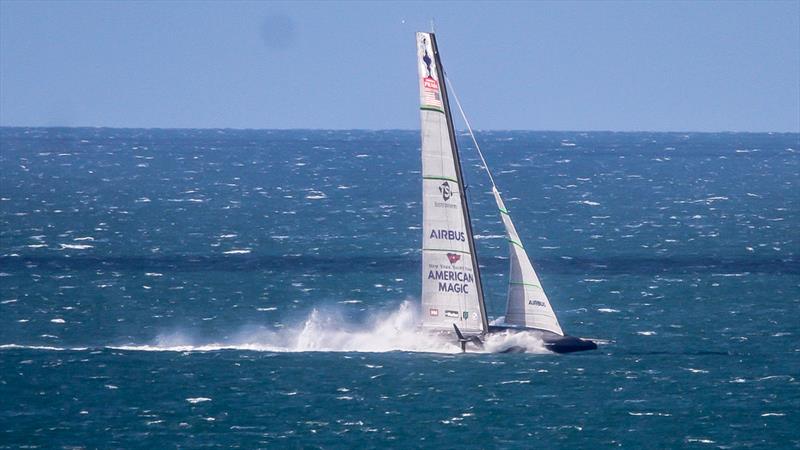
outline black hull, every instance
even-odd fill
[[[561,336],[551,332],[537,329],[525,328],[505,327],[489,326],[489,334],[509,331],[530,332],[534,332],[540,334],[546,348],[550,351],[561,354],[592,350],[598,349],[597,345],[594,341],[566,335]],[[525,348],[512,347],[504,351],[504,353],[513,353],[524,352]]]

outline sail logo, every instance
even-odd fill
[[[442,197],[444,201],[448,201],[452,197],[452,193],[451,188],[448,182],[446,181],[439,186],[439,190],[442,195]]]
[[[432,107],[442,112],[443,104],[438,81],[434,76],[436,72],[434,60],[428,50],[429,46],[426,38],[422,38],[420,44],[421,44],[422,54],[420,67],[425,71],[421,73],[422,83],[421,89],[422,93],[422,105]]]
[[[545,306],[547,305],[543,302],[539,300],[530,300],[529,299],[528,304],[532,306],[537,306],[543,308],[547,307]]]
[[[428,53],[428,46],[427,39],[423,37],[422,40],[422,44],[424,48],[424,52],[422,60],[426,67],[427,74],[427,78],[431,78],[432,74],[432,70],[431,66],[432,60]],[[438,85],[437,88],[438,90]]]
[[[470,283],[474,282],[474,278],[472,274],[468,272],[449,270],[430,270],[429,272],[428,279],[450,281],[456,281]]]
[[[459,316],[459,311],[445,310],[445,316],[447,317],[454,318],[458,318]]]
[[[425,89],[437,91],[438,93],[439,88],[438,83],[435,79],[429,76],[423,79],[423,85]]]
[[[429,315],[435,317],[439,315],[439,310],[437,309],[432,308],[430,309],[429,310]]]
[[[471,273],[451,270],[430,270],[427,279],[430,280],[437,280],[438,292],[465,294],[469,294],[469,284],[474,282],[474,278]]]
[[[423,78],[423,89],[422,100],[424,105],[434,106],[438,108],[443,108],[442,100],[439,89],[438,81],[432,77],[428,76],[428,77]]]
[[[465,233],[462,231],[457,231],[445,229],[435,229],[431,231],[429,238],[434,239],[465,242]]]
[[[461,255],[453,253],[447,253],[447,257],[451,264],[455,264],[457,262],[461,259]]]

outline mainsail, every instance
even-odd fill
[[[502,220],[506,230],[510,256],[510,268],[508,294],[505,323],[511,325],[550,331],[559,335],[564,334],[547,297],[536,274],[519,236],[497,188],[493,186],[492,191],[501,214]]]
[[[433,34],[419,32],[417,36],[422,146],[423,206],[422,281],[422,327],[431,330],[452,331],[455,323],[464,333],[484,333],[488,329],[480,277],[453,125],[446,90],[444,74]]]

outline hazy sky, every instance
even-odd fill
[[[0,0],[0,124],[7,126],[68,126],[242,128],[419,128],[414,31],[429,29],[433,17],[445,67],[475,128],[482,129],[711,131],[800,131],[800,2],[511,2],[507,3],[451,2],[289,2],[23,2]]]

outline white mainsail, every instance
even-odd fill
[[[508,294],[505,322],[510,325],[546,330],[560,335],[564,334],[547,297],[536,274],[498,190],[494,185],[492,190],[506,230],[510,256],[510,268]]]
[[[443,74],[433,33],[417,33],[418,63],[418,73],[420,92],[421,135],[423,191],[422,290],[422,327],[431,330],[452,331],[455,323],[464,333],[484,333],[487,327],[477,261],[474,255],[474,245],[455,143]]]

